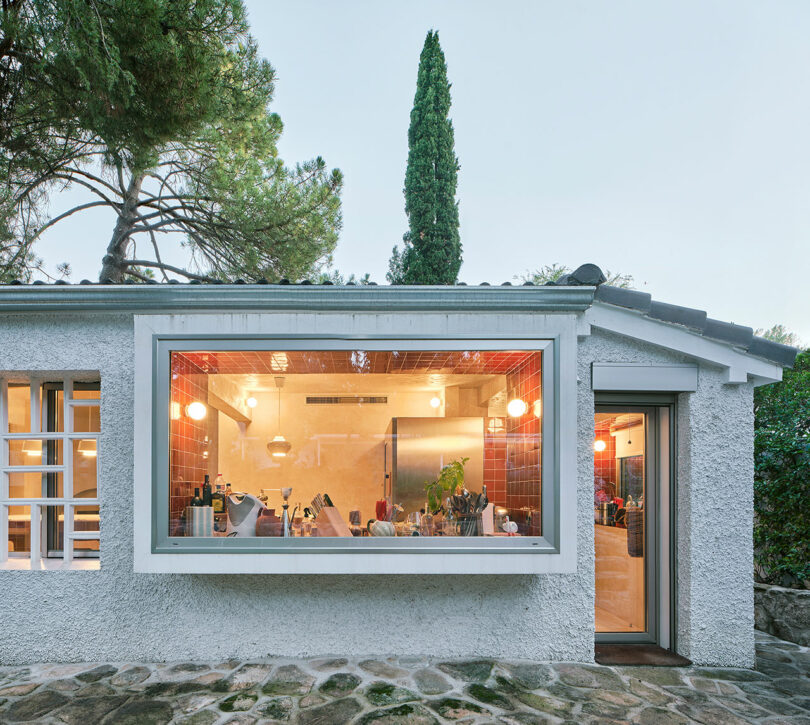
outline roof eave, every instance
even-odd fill
[[[0,313],[69,312],[154,312],[171,313],[221,311],[263,311],[406,312],[521,312],[576,313],[585,311],[593,302],[596,287],[587,286],[477,286],[390,286],[247,285],[136,285],[0,286]]]

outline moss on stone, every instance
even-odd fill
[[[379,681],[371,684],[365,691],[365,697],[372,705],[383,706],[419,699],[413,691],[385,682]]]
[[[227,698],[219,704],[219,709],[224,712],[245,711],[250,710],[258,699],[258,696],[252,693],[244,693],[240,692]]]
[[[485,704],[492,705],[501,709],[510,710],[515,708],[509,699],[503,695],[488,687],[478,683],[467,686],[466,691],[473,698]]]

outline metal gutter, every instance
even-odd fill
[[[568,313],[584,311],[592,305],[596,288],[591,286],[520,286],[478,287],[456,286],[391,286],[241,285],[96,285],[57,286],[0,286],[0,313],[69,312],[73,311],[182,313],[189,311],[262,311],[419,312],[531,312]]]

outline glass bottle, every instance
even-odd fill
[[[216,490],[212,495],[212,499],[211,503],[214,513],[224,513],[225,509],[225,500],[224,487],[221,483],[216,485]]]
[[[202,498],[204,506],[212,506],[212,490],[209,475],[205,473],[204,480],[202,491]]]
[[[194,489],[194,496],[190,502],[190,506],[195,507],[200,507],[204,505],[202,498],[200,496],[200,490],[198,487]]]

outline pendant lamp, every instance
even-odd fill
[[[267,449],[270,456],[276,458],[286,457],[292,446],[286,439],[281,432],[281,416],[280,401],[281,389],[284,385],[285,381],[284,377],[280,376],[274,378],[278,399],[278,433],[267,445]]]

